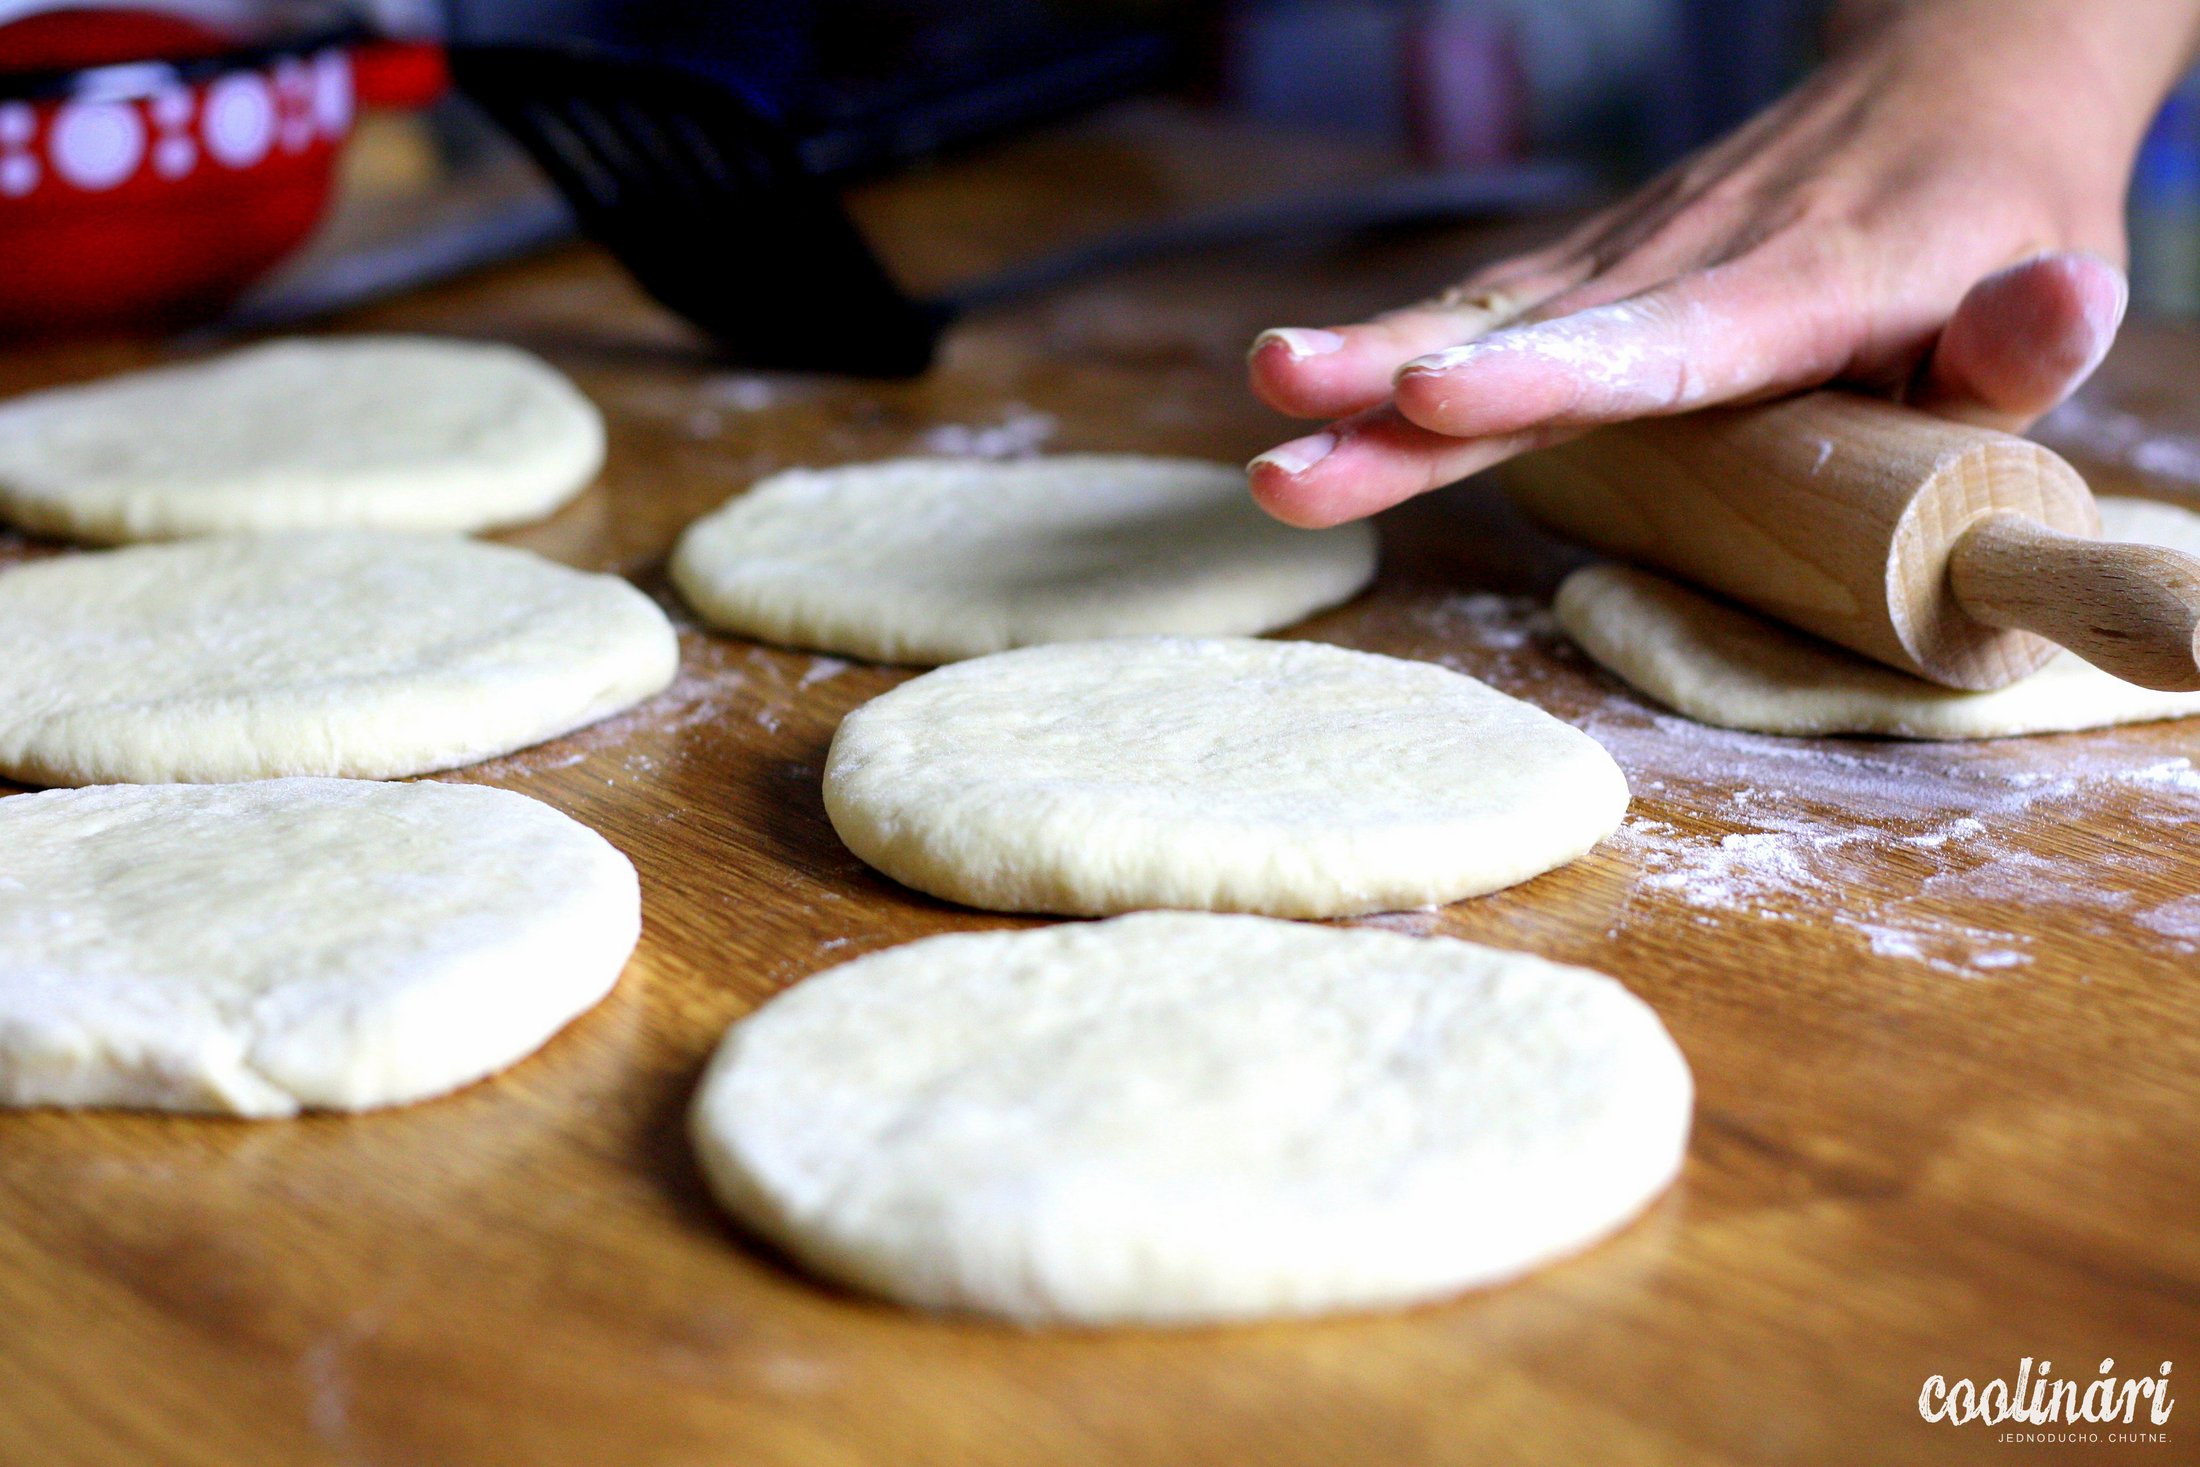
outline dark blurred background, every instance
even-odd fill
[[[271,328],[567,237],[574,219],[483,112],[445,84],[442,44],[581,42],[705,72],[828,185],[907,169],[1125,97],[1161,95],[1274,135],[1332,139],[1440,180],[1556,160],[1617,190],[1749,117],[1813,65],[1827,0],[246,0],[0,0],[0,261],[0,335],[207,317],[251,283],[264,313],[244,323]],[[2129,208],[2134,299],[2154,314],[2200,315],[2200,87],[2189,77],[2162,112],[2140,158]]]
[[[707,57],[744,79],[771,106],[806,123],[893,105],[911,93],[1025,71],[1070,93],[1077,78],[1038,63],[1134,33],[1162,37],[1172,56],[1162,81],[1264,123],[1352,135],[1429,165],[1472,166],[1539,152],[1582,157],[1619,181],[1639,176],[1736,124],[1775,96],[1813,62],[1825,0],[1092,0],[822,0],[713,4],[674,0],[381,0],[385,21],[401,29],[445,29],[462,40],[574,33]],[[2130,200],[2135,296],[2157,312],[2200,312],[2200,82],[2190,77],[2162,114],[2142,157]]]

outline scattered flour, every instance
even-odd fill
[[[2136,414],[2091,403],[2081,397],[2062,404],[2037,425],[2037,435],[2051,447],[2066,448],[2153,476],[2200,489],[2200,438],[2159,427]]]
[[[752,374],[725,374],[708,378],[702,385],[701,394],[706,402],[719,409],[750,413],[768,410],[780,402],[784,394],[770,379]]]
[[[2200,950],[2200,897],[2143,899],[2180,860],[2200,815],[2200,771],[2190,758],[2167,755],[2145,727],[2041,739],[1939,744],[1853,739],[1787,739],[1712,728],[1650,706],[1601,679],[1605,687],[1576,722],[1614,754],[1637,793],[1636,811],[1606,848],[1631,875],[1613,929],[1670,920],[1676,906],[1698,927],[1715,929],[1737,921],[1812,921],[1850,933],[1869,953],[1971,978],[2007,973],[2036,961],[2038,943],[2014,929],[2028,910],[2053,905],[2106,934],[2186,951]],[[1433,642],[1409,650],[1564,711],[1580,702],[1578,663],[1541,605],[1529,597],[1456,595],[1415,614],[1415,626]],[[2043,842],[2078,817],[2116,816],[2115,836],[2086,849]]]
[[[2189,761],[2135,748],[2116,732],[2062,739],[2050,751],[2024,739],[1970,746],[1781,739],[1716,730],[1616,697],[1584,722],[1633,776],[1638,791],[1713,828],[1686,830],[1655,819],[1634,819],[1618,836],[1618,854],[1642,871],[1620,923],[1632,920],[1639,897],[1677,899],[1702,926],[1739,914],[1788,920],[1807,914],[1859,935],[1875,955],[1915,960],[1946,972],[1976,975],[2020,967],[2032,961],[2033,939],[1992,923],[2044,905],[2076,910],[2105,930],[2140,928],[2171,936],[2159,914],[2138,911],[2137,878],[2167,872],[2185,837],[2175,828],[2200,819],[2200,774]],[[2120,839],[2106,848],[2075,851],[2041,842],[2041,835],[2103,812],[2119,816]]]
[[[456,771],[446,777],[492,780],[522,779],[592,761],[605,768],[603,756],[616,756],[620,770],[630,775],[653,775],[684,756],[680,740],[667,745],[653,738],[653,752],[626,749],[642,735],[676,735],[693,728],[743,719],[775,734],[792,721],[799,693],[852,671],[853,664],[831,657],[813,657],[725,639],[700,630],[677,606],[669,609],[680,632],[681,668],[674,684],[662,693],[614,717],[532,749]]]
[[[1584,665],[1533,598],[1482,593],[1450,596],[1413,612],[1414,645],[1382,649],[1435,660],[1573,715],[1628,771],[1637,809],[1605,849],[1628,875],[1612,931],[1682,919],[1714,931],[1733,923],[1808,921],[1846,933],[1870,956],[1976,979],[2019,973],[2042,955],[2035,939],[2018,931],[2025,911],[2054,906],[2105,935],[2181,954],[2200,952],[2200,895],[2162,895],[2200,820],[2200,769],[2144,727],[2048,738],[1945,744],[1777,738],[1705,727],[1646,704],[1601,678],[1594,697],[1583,699]],[[659,697],[564,739],[456,773],[458,778],[521,779],[589,761],[616,781],[659,774],[683,757],[681,741],[656,735],[738,719],[777,733],[796,720],[802,692],[853,672],[852,664],[726,641],[683,627],[681,677]],[[2041,840],[2083,816],[2098,831],[2102,814],[2115,816],[2113,832],[2080,849]],[[1418,935],[1439,930],[1439,914],[1404,911],[1365,922]],[[647,733],[650,753],[624,748]]]
[[[644,731],[674,733],[723,719],[733,712],[750,679],[720,654],[722,645],[699,633],[682,628],[680,672],[672,685],[661,693],[617,715],[531,749],[450,772],[444,777],[493,781],[534,776],[569,767],[622,748]],[[634,774],[656,773],[660,762],[646,754],[627,754],[621,767]]]
[[[810,660],[810,665],[801,675],[797,683],[798,688],[806,688],[832,679],[847,671],[851,664],[843,660],[827,656],[813,656]]]
[[[1440,927],[1439,909],[1416,908],[1400,911],[1365,915],[1351,920],[1353,926],[1378,928],[1414,936],[1428,936],[1437,933]]]
[[[1479,649],[1512,652],[1540,643],[1547,646],[1561,635],[1549,610],[1533,598],[1485,593],[1454,595],[1413,612],[1421,626],[1453,643],[1462,639]]]
[[[613,407],[622,415],[669,423],[690,440],[709,441],[723,437],[737,418],[762,413],[795,402],[816,397],[823,389],[798,377],[774,377],[751,373],[723,373],[706,377],[696,383],[649,378],[625,378],[598,385],[598,390],[609,395]]]
[[[1009,404],[1000,422],[988,425],[938,424],[924,430],[917,441],[921,452],[946,456],[995,459],[1031,457],[1054,438],[1059,425],[1054,415],[1017,404]]]
[[[1692,308],[1677,322],[1669,306],[1652,300],[1624,300],[1540,322],[1505,328],[1471,342],[1422,357],[1405,367],[1409,374],[1441,374],[1463,367],[1509,360],[1551,368],[1569,377],[1576,390],[1575,407],[1607,411],[1672,410],[1701,401],[1715,384],[1704,379],[1693,366],[1693,355],[1650,346],[1671,338],[1676,325],[1700,330],[1701,307]]]
[[[2175,900],[2138,915],[2136,921],[2153,931],[2178,940],[2182,949],[2191,950],[2200,943],[2200,895]]]

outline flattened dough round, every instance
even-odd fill
[[[1096,915],[1162,906],[1321,918],[1442,903],[1508,886],[1579,857],[1620,824],[1629,798],[1624,776],[1598,743],[1553,716],[1440,666],[1309,643],[1229,639],[1126,638],[1030,648],[951,666],[915,679],[849,714],[834,739],[825,770],[825,804],[838,834],[856,855],[900,882],[950,900],[997,910]]]
[[[2200,715],[2200,693],[2160,692],[2124,682],[2065,651],[2018,684],[1985,693],[1940,688],[1646,572],[1602,563],[1576,572],[1561,585],[1554,608],[1561,626],[1593,659],[1642,692],[1697,721],[1748,731],[1795,736],[1858,734],[1933,740],[1977,739],[2068,731]],[[2200,515],[2172,506],[2128,497],[2100,500],[2103,537],[2200,553]]]
[[[1371,580],[1377,559],[1374,531],[1363,522],[1318,532],[1287,527],[1258,510],[1237,467],[1198,460],[1121,455],[1075,455],[1007,462],[920,458],[774,475],[687,529],[670,564],[673,581],[707,621],[727,631],[784,644],[883,661],[938,664],[1033,644],[1132,634],[1229,635],[1264,633],[1351,598]]]
[[[0,404],[0,516],[30,531],[104,543],[284,529],[349,528],[460,532],[535,520],[569,499],[594,478],[605,456],[602,418],[592,403],[551,367],[516,347],[451,339],[361,336],[280,341],[211,358],[28,395]]]
[[[480,786],[291,779],[213,786],[111,786],[0,798],[0,1105],[113,1106],[280,1117],[307,1108],[359,1111],[438,1095],[519,1060],[608,993],[639,936],[639,888],[632,865],[596,833],[528,796]]]
[[[579,572],[518,549],[446,537],[339,531],[212,538],[51,558],[0,574],[0,775],[36,784],[215,782],[300,774],[396,777],[474,762],[554,737],[606,716],[665,687],[677,670],[677,638],[657,605],[620,578]]]
[[[692,1133],[713,1191],[737,1217],[823,1275],[918,1306],[982,1311],[1034,1323],[1184,1323],[1404,1304],[1506,1279],[1584,1246],[1629,1220],[1673,1179],[1684,1154],[1693,1094],[1687,1063],[1651,1009],[1607,976],[1463,942],[1206,914],[1146,913],[1100,923],[934,938],[861,958],[799,984],[732,1028],[709,1069],[692,1112]]]

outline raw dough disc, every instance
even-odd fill
[[[744,1222],[825,1276],[919,1306],[976,1310],[1029,1322],[1180,1323],[1403,1304],[1509,1278],[1606,1235],[1645,1206],[1677,1173],[1689,1128],[1692,1086],[1686,1062],[1650,1008],[1604,975],[1463,942],[1215,915],[1150,912],[1101,923],[933,938],[859,959],[797,985],[733,1027],[710,1066],[691,1115],[693,1136],[713,1192]]]
[[[727,631],[800,647],[885,661],[937,664],[1032,644],[1130,634],[1228,635],[1267,632],[1348,599],[1365,586],[1376,568],[1376,536],[1365,523],[1316,532],[1287,527],[1257,509],[1240,468],[1198,460],[1119,455],[1080,455],[1007,462],[921,458],[774,475],[687,529],[670,564],[673,581],[707,621]]]
[[[0,772],[30,783],[213,782],[297,774],[395,777],[464,764],[553,738],[625,707],[667,686],[677,669],[677,640],[657,605],[618,577],[579,572],[518,549],[438,536],[338,531],[215,538],[58,557],[0,573]]]
[[[1754,732],[1798,736],[1860,734],[1936,740],[1974,739],[2078,730],[2200,714],[2200,694],[2151,691],[2119,680],[2065,651],[2032,677],[1990,693],[1940,688],[1640,570],[1602,563],[1576,572],[1561,585],[1554,608],[1561,626],[1592,658],[1642,692],[1700,722]],[[2104,537],[2200,553],[2200,515],[2153,501],[2106,497],[2100,501]]]
[[[288,779],[216,786],[114,786],[0,798],[0,1105],[126,1106],[281,1117],[305,1108],[357,1110],[417,1100],[453,1089],[521,1059],[610,990],[639,935],[639,889],[632,865],[593,831],[529,797],[481,786]]]
[[[825,803],[836,830],[855,854],[900,882],[947,899],[996,910],[1098,915],[1150,907],[1202,908],[1315,918],[1442,903],[1510,885],[1579,857],[1619,825],[1629,798],[1619,767],[1592,739],[1540,710],[1438,666],[1310,643],[1227,639],[1127,638],[1030,648],[942,668],[891,691],[848,715],[833,741],[825,773]]]
[[[604,458],[604,429],[599,411],[559,373],[526,352],[504,345],[430,338],[339,337],[275,342],[211,359],[31,394],[0,404],[0,516],[32,531],[106,543],[245,531],[349,527],[425,531],[466,531],[539,519],[591,482]]]

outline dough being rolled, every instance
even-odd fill
[[[1094,924],[938,937],[864,957],[798,984],[731,1029],[706,1074],[690,1124],[712,1190],[745,1223],[824,1276],[921,1307],[975,1310],[1028,1322],[1175,1324],[1406,1304],[1510,1278],[1615,1230],[1671,1182],[1684,1153],[1693,1093],[1687,1064],[1651,1009],[1604,975],[1458,941],[1206,914],[1146,913]]]
[[[1651,573],[1603,563],[1575,572],[1561,585],[1554,608],[1561,626],[1593,659],[1648,696],[1700,722],[1754,732],[1797,736],[1859,734],[1933,740],[1976,739],[2066,731],[2200,715],[2200,695],[2137,688],[2063,651],[2036,674],[2002,689],[1982,693],[1946,689],[1790,629]],[[2200,515],[2165,504],[2125,497],[2100,500],[2104,537],[2200,553]]]

